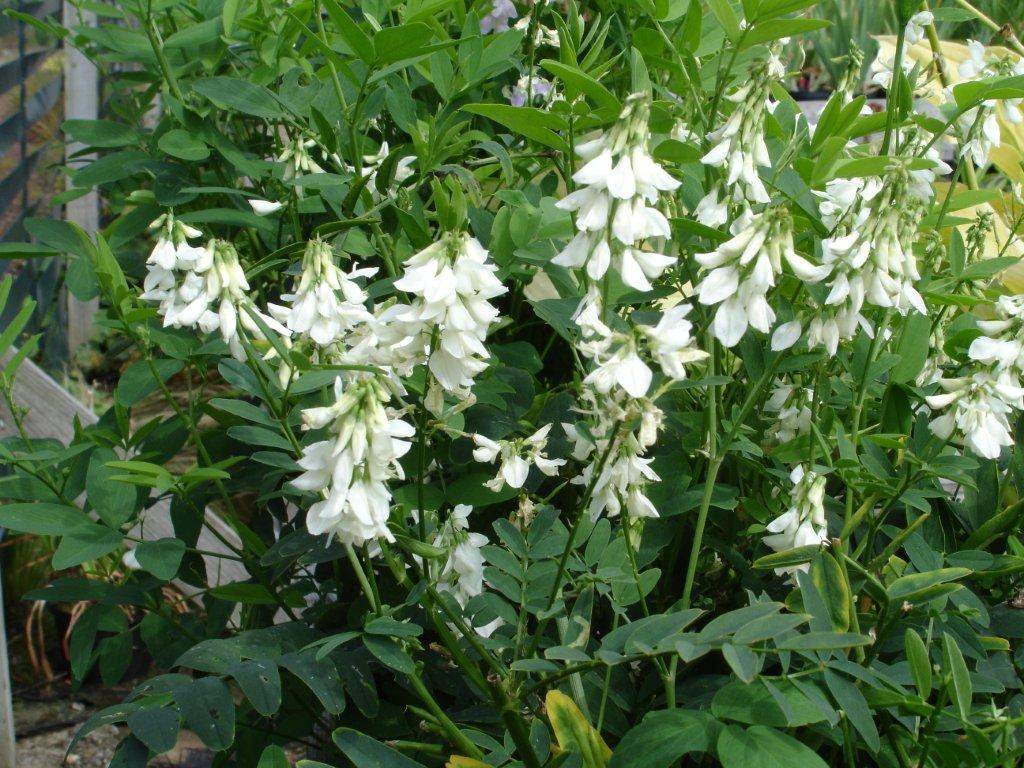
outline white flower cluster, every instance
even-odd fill
[[[304,429],[328,428],[331,438],[305,446],[298,464],[305,471],[291,482],[299,490],[322,492],[325,498],[311,506],[307,514],[307,526],[311,534],[327,533],[345,544],[357,546],[379,538],[391,541],[395,540],[387,525],[392,505],[388,481],[405,477],[399,460],[412,447],[408,439],[415,434],[415,429],[387,404],[392,396],[382,377],[374,374],[359,374],[344,382],[339,376],[334,385],[334,403],[330,406],[307,409],[302,414]]]
[[[628,101],[619,120],[611,130],[579,145],[576,153],[586,162],[572,177],[581,187],[557,202],[560,209],[575,212],[577,234],[553,260],[555,264],[573,269],[582,269],[592,284],[603,280],[610,269],[614,270],[626,285],[639,291],[651,291],[650,279],[660,276],[676,259],[645,248],[645,241],[650,238],[670,238],[671,232],[667,217],[656,207],[663,192],[674,192],[681,184],[652,158],[648,149],[648,105],[641,96],[632,96]],[[580,305],[577,317],[603,313],[600,291],[590,290]]]
[[[314,160],[309,150],[317,145],[315,140],[298,137],[287,141],[279,155],[277,156],[276,161],[285,164],[283,179],[287,182],[305,175],[324,173],[324,169]],[[301,197],[303,193],[302,185],[296,185],[296,194]]]
[[[390,154],[390,147],[387,141],[383,141],[377,153],[363,156],[361,176],[367,179],[366,186],[374,200],[381,198],[381,192],[377,188],[377,176],[386,159]],[[396,186],[414,175],[413,165],[416,159],[414,155],[407,155],[402,157],[395,163],[393,175],[393,182]],[[341,165],[347,171],[354,174],[357,170],[347,162]]]
[[[448,549],[448,556],[437,578],[436,587],[439,592],[451,594],[459,605],[465,608],[471,598],[484,592],[483,572],[486,560],[481,549],[489,543],[485,534],[469,531],[469,517],[473,507],[461,503],[453,508],[446,523],[438,532],[433,542],[434,547]],[[503,623],[500,618],[474,629],[481,637],[488,637]]]
[[[572,483],[592,489],[588,509],[591,519],[596,520],[603,514],[613,518],[624,511],[634,518],[655,518],[660,515],[646,494],[646,484],[661,480],[651,466],[653,459],[643,455],[656,440],[664,415],[650,399],[599,397],[585,390],[583,396],[589,400],[589,407],[584,410],[586,431],[577,425],[563,423],[564,431],[574,443],[573,456],[576,460],[589,462],[580,475],[573,479]],[[621,425],[637,420],[640,424],[635,431],[623,433]]]
[[[253,314],[273,331],[287,338],[289,331],[275,319],[256,309],[248,295],[249,285],[233,245],[225,241],[213,240],[203,247],[191,246],[186,240],[200,236],[200,232],[180,222],[170,212],[156,219],[150,227],[159,232],[157,241],[147,261],[148,272],[144,280],[142,299],[159,302],[158,311],[165,327],[197,327],[207,334],[217,330],[236,358],[244,360],[245,354],[238,332],[240,326],[257,339],[266,339],[263,331],[254,319]],[[270,310],[276,314],[277,307],[271,306]]]
[[[707,305],[719,305],[712,325],[712,333],[726,347],[736,346],[749,326],[768,334],[777,316],[767,300],[767,292],[774,287],[786,264],[797,278],[807,283],[818,283],[829,273],[829,267],[814,264],[796,252],[793,244],[792,223],[787,210],[781,207],[767,209],[754,215],[748,208],[729,228],[733,236],[711,252],[696,255],[697,261],[709,272],[696,287],[699,303]],[[787,327],[780,337],[789,339],[791,327]]]
[[[698,348],[692,336],[692,323],[686,319],[691,309],[691,305],[681,304],[666,310],[655,326],[636,324],[632,333],[618,333],[604,327],[589,339],[579,344],[579,350],[595,364],[584,380],[584,384],[607,396],[616,386],[633,398],[641,398],[648,394],[653,378],[653,372],[640,353],[645,349],[657,363],[666,377],[675,382],[687,377],[686,365],[703,360],[708,356],[706,352]]]
[[[473,459],[482,463],[490,463],[500,458],[499,470],[495,477],[485,484],[491,491],[498,492],[506,485],[518,489],[523,487],[527,479],[530,467],[534,466],[546,476],[556,476],[558,469],[567,462],[563,459],[552,459],[547,457],[545,450],[549,433],[552,425],[547,423],[527,438],[495,441],[480,434],[473,434],[472,439],[476,447],[473,452]]]
[[[649,153],[648,104],[643,95],[630,96],[615,126],[581,145],[576,151],[585,162],[572,178],[581,187],[564,198],[557,206],[575,213],[576,235],[553,260],[556,264],[580,271],[581,280],[587,287],[573,319],[582,332],[576,350],[592,364],[582,383],[583,422],[562,425],[575,444],[574,459],[588,464],[574,482],[592,490],[587,506],[592,517],[618,515],[624,510],[634,517],[657,517],[657,511],[644,492],[648,483],[659,479],[644,454],[655,440],[663,418],[650,393],[654,374],[645,357],[654,360],[670,382],[687,377],[686,365],[707,357],[695,344],[686,303],[665,309],[657,325],[642,325],[620,316],[606,305],[607,287],[614,273],[626,286],[643,293],[653,290],[652,281],[677,262],[675,257],[646,246],[652,237],[666,242],[672,234],[666,217],[659,208],[665,195],[681,186]],[[624,426],[639,421],[632,432]]]
[[[790,505],[785,512],[766,525],[768,533],[763,540],[772,550],[779,552],[803,546],[824,544],[828,539],[824,507],[825,477],[800,465],[791,470],[790,479],[792,486]],[[774,569],[777,575],[793,574],[798,571],[808,571],[809,565],[804,564]]]
[[[928,309],[915,285],[920,276],[913,248],[923,203],[918,193],[927,180],[913,175],[901,160],[896,160],[882,178],[837,179],[827,183],[825,192],[819,192],[821,212],[826,225],[833,227],[831,235],[822,241],[822,263],[830,272],[827,295],[822,306],[813,311],[808,330],[808,346],[822,346],[834,355],[841,341],[852,339],[859,327],[872,336],[875,329],[862,312],[865,303],[892,309],[904,316],[912,309],[926,315]]]
[[[307,244],[302,261],[302,270],[296,279],[292,294],[284,294],[281,298],[290,305],[286,317],[286,325],[294,334],[308,334],[317,345],[326,346],[338,341],[357,324],[369,321],[371,317],[365,305],[367,300],[366,292],[355,280],[362,277],[370,277],[377,273],[377,268],[361,268],[357,266],[346,274],[337,265],[332,247],[318,237]]]
[[[994,319],[978,321],[977,325],[983,334],[974,339],[968,349],[968,356],[979,365],[974,372],[964,377],[939,379],[939,383],[944,392],[927,397],[928,405],[934,409],[950,409],[930,423],[931,430],[942,439],[955,438],[979,456],[988,459],[998,459],[1003,447],[1014,444],[1009,416],[1015,410],[1024,410],[1024,388],[1020,382],[1024,371],[1024,295],[1001,296],[996,302]]]
[[[776,381],[772,391],[764,407],[765,411],[775,414],[775,422],[767,431],[778,443],[785,443],[799,436],[809,434],[811,427],[813,396],[813,389],[798,387],[791,383],[780,379]]]
[[[700,202],[693,212],[697,220],[708,226],[716,227],[724,225],[728,219],[728,207],[730,202],[743,204],[768,203],[770,198],[757,170],[771,164],[764,136],[765,112],[771,108],[770,90],[772,84],[785,76],[786,70],[779,56],[779,49],[773,47],[765,60],[756,64],[743,82],[724,98],[735,105],[723,125],[708,134],[707,138],[712,147],[701,160],[703,164],[724,170],[724,195],[722,185],[715,185]]]
[[[409,325],[427,339],[422,347],[429,351],[428,364],[430,370],[444,391],[462,396],[468,395],[475,376],[486,368],[489,353],[483,342],[500,312],[488,301],[508,291],[496,275],[497,267],[490,262],[487,250],[469,233],[451,233],[412,256],[405,263],[405,273],[393,285],[414,297],[410,305],[398,305],[391,311],[395,319]]]

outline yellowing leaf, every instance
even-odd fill
[[[446,768],[492,768],[487,763],[468,757],[460,755],[451,755],[446,765]]]
[[[605,768],[610,760],[612,752],[602,738],[599,732],[593,727],[570,697],[556,690],[552,690],[547,694],[545,702],[548,715],[559,746],[562,750],[576,752],[580,755],[585,768]]]
[[[1008,194],[1000,194],[991,201],[958,208],[953,215],[957,218],[967,220],[956,227],[965,239],[972,222],[983,212],[991,212],[993,225],[991,230],[987,233],[982,255],[985,259],[999,257],[1023,259],[1024,255],[1024,241],[1018,236],[1014,236],[1007,222],[1009,216],[1020,215],[1012,213],[1015,208]],[[1012,294],[1024,292],[1024,260],[1006,269],[997,276]],[[937,200],[943,200],[948,190],[948,182],[936,182]],[[967,191],[967,186],[958,185],[956,193]]]

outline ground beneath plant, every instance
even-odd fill
[[[99,728],[79,740],[64,762],[66,751],[77,729],[95,712],[122,699],[128,689],[85,688],[75,692],[60,689],[51,692],[15,699],[14,714],[17,739],[16,760],[18,768],[56,768],[65,765],[75,768],[106,768],[126,730],[112,725]],[[174,749],[151,762],[152,768],[209,768],[214,755],[191,733],[183,731]],[[288,756],[294,761],[305,756],[300,750]]]

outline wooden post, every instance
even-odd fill
[[[15,726],[13,716],[12,696],[4,617],[4,611],[0,610],[0,768],[15,768]],[[3,606],[2,585],[2,579],[0,579],[0,609]]]
[[[99,92],[99,79],[97,70],[88,59],[65,39],[64,50],[64,119],[96,120],[98,116]],[[78,348],[91,340],[93,328],[93,318],[98,308],[98,299],[82,302],[67,293],[67,338],[69,351],[72,356]],[[98,193],[95,189],[65,205],[65,219],[80,226],[90,235],[99,229],[99,200]],[[91,11],[80,11],[66,1],[63,6],[63,25],[69,28],[85,25],[96,26],[96,14]],[[70,156],[84,147],[78,142],[67,142],[66,147],[66,156]],[[75,161],[80,163],[90,162],[95,159],[95,155],[87,155]]]

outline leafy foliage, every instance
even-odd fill
[[[722,197],[727,220],[701,220],[700,202],[736,181],[708,158],[721,124],[747,107],[735,94],[771,67],[781,44],[824,26],[800,0],[603,0],[531,4],[508,30],[492,18],[501,3],[440,0],[123,2],[102,7],[100,26],[63,31],[110,76],[110,114],[102,121],[68,121],[63,130],[99,156],[67,172],[77,190],[100,189],[111,217],[94,239],[63,222],[40,222],[19,255],[68,255],[68,288],[81,298],[102,297],[104,332],[135,350],[106,412],[67,446],[21,434],[3,441],[3,527],[58,539],[53,568],[69,571],[29,598],[87,605],[69,639],[73,677],[120,681],[135,648],[144,647],[158,673],[85,724],[75,738],[114,722],[130,731],[110,765],[137,768],[172,748],[180,729],[190,729],[228,765],[283,768],[288,743],[308,747],[304,768],[517,765],[599,768],[1015,765],[1023,752],[1021,736],[1021,448],[1003,443],[989,459],[928,426],[941,371],[970,371],[978,318],[990,320],[1021,222],[999,176],[960,158],[951,184],[937,183],[928,150],[946,133],[969,144],[953,127],[994,99],[1024,99],[1018,76],[957,84],[940,119],[914,113],[911,95],[922,71],[899,72],[885,113],[865,114],[863,97],[837,89],[812,131],[787,93],[768,77],[756,117],[769,157],[750,169],[774,206],[757,213],[789,233],[794,254],[817,265],[835,228],[816,201],[833,181],[926,177],[927,201],[914,203],[912,248],[923,267],[911,286],[929,313],[865,305],[866,321],[836,344],[774,344],[745,319],[737,342],[716,329],[715,301],[701,299],[699,260],[735,237],[739,197]],[[431,292],[405,278],[412,255],[467,230],[487,252],[502,286],[482,368],[465,391],[438,393],[439,372],[421,360],[404,374],[395,412],[412,430],[407,453],[394,457],[384,532],[363,543],[307,524],[320,489],[298,482],[324,426],[309,416],[335,404],[332,385],[378,375],[377,362],[340,361],[269,311],[306,271],[310,241],[348,266],[371,265],[361,308]],[[588,515],[602,469],[622,433],[643,430],[637,411],[618,419],[603,456],[579,457],[579,443],[597,443],[582,395],[593,373],[578,308],[594,286],[605,319],[641,347],[679,302],[692,302],[697,349],[683,376],[657,372],[649,401],[660,414],[644,497],[658,517],[637,515],[630,503]],[[618,266],[592,281],[559,256],[581,223],[557,203],[581,186],[579,149],[595,130],[608,135],[643,127],[642,142],[675,182],[660,186],[673,259],[643,291]],[[155,238],[215,236],[217,263],[237,266],[245,284],[205,334],[144,299],[155,258],[147,227]],[[797,259],[773,276],[770,299],[781,322],[832,311],[822,284],[800,278]],[[776,521],[804,502],[819,516],[812,542],[772,545]],[[492,444],[532,457],[517,486],[472,457]],[[34,349],[28,338],[0,373],[0,384],[20,429],[24,418],[10,398],[19,362]],[[769,397],[778,382],[799,395],[790,429]],[[455,576],[470,543],[482,584],[471,590]],[[168,514],[174,536],[147,538],[146,517]],[[7,350],[33,310],[26,305],[0,338]],[[966,209],[1003,225],[995,247]],[[138,406],[148,398],[166,402],[166,412],[144,418]],[[170,463],[187,445],[195,450],[195,467]],[[597,415],[619,407],[606,388]],[[188,597],[167,603],[169,583]],[[73,568],[98,561],[87,578]]]

